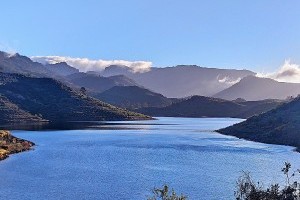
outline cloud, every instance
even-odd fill
[[[43,64],[53,64],[61,62],[65,62],[71,66],[78,69],[83,72],[92,71],[101,71],[105,69],[107,67],[111,65],[117,65],[126,66],[130,68],[134,73],[139,72],[144,72],[149,71],[152,65],[152,62],[144,61],[137,61],[115,60],[93,60],[86,58],[75,58],[71,57],[55,56],[32,56],[31,59],[37,62],[39,62]]]
[[[223,83],[230,85],[232,85],[240,81],[242,79],[240,78],[234,80],[227,76],[226,76],[222,78],[221,79],[218,75],[217,80],[218,78],[218,82]]]
[[[291,63],[291,61],[289,60],[285,60],[284,64],[276,71],[271,73],[258,73],[257,76],[260,77],[272,78],[273,79],[281,82],[285,82],[300,83],[300,66],[297,64]]]

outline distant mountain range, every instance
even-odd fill
[[[255,75],[255,73],[247,70],[220,69],[212,68],[205,68],[193,65],[181,65],[173,67],[159,68],[152,68],[150,71],[142,73],[133,73],[131,69],[125,66],[118,66],[114,65],[106,68],[102,73],[103,76],[124,75],[132,79],[138,84],[146,88],[161,94],[167,97],[178,98],[186,97],[194,95],[210,96],[215,94],[227,88],[244,77],[251,75]]]
[[[100,93],[115,86],[138,86],[163,95],[169,97],[183,98],[195,95],[208,96],[230,100],[241,98],[251,101],[269,99],[285,99],[289,96],[297,96],[300,92],[300,83],[284,83],[278,82],[272,79],[255,77],[255,73],[247,70],[220,69],[210,68],[205,68],[193,65],[181,65],[173,67],[159,68],[153,68],[149,71],[141,73],[138,72],[134,73],[131,68],[125,66],[113,65],[106,68],[101,72],[90,72],[84,73],[70,66],[65,62],[53,64],[42,64],[31,61],[28,57],[17,54],[12,55],[4,52],[0,52],[0,71],[7,73],[15,73],[38,77],[49,77],[54,78],[72,87],[76,88],[84,87],[89,91],[93,93]]]
[[[61,120],[80,120],[84,119],[91,120],[142,119],[147,117],[112,106],[90,97],[91,95],[103,101],[120,107],[154,116],[201,117],[236,117],[245,118],[265,112],[278,106],[283,101],[271,99],[285,99],[289,96],[297,96],[300,90],[300,84],[294,83],[282,83],[271,79],[254,77],[255,73],[247,70],[241,70],[206,68],[193,65],[182,65],[164,68],[153,68],[149,71],[141,73],[135,72],[129,67],[117,65],[110,66],[101,72],[80,72],[66,63],[44,64],[34,62],[27,57],[16,54],[12,55],[4,52],[0,52],[0,65],[1,79],[0,83],[1,109],[16,119],[20,119],[24,116],[33,121],[45,120],[56,121],[58,116],[62,115]],[[213,98],[203,96],[213,96]]]
[[[236,136],[237,137],[260,142],[275,144],[288,145],[297,147],[299,152],[300,146],[300,97],[297,98],[276,108],[260,115],[252,117],[245,121],[240,123],[217,131],[223,134]]]
[[[242,98],[248,100],[252,100],[273,99],[285,99],[290,96],[297,97],[300,92],[300,83],[289,83],[279,82],[269,78],[261,78],[253,76],[247,76],[237,83],[213,96],[217,98],[220,98],[229,100],[233,100],[238,98]]]
[[[12,114],[19,115],[19,111],[23,115],[28,114],[29,119],[31,118],[35,121],[41,118],[52,122],[73,121],[91,121],[96,120],[100,121],[105,120],[126,120],[149,119],[149,117],[112,106],[73,90],[60,82],[50,78],[42,78],[30,77],[22,75],[0,73],[0,94],[6,98],[2,100],[6,106],[12,108],[8,112],[18,111]],[[8,116],[2,116],[2,120],[10,121],[10,113],[6,112]]]
[[[247,101],[239,102],[201,96],[193,96],[191,97],[172,104],[168,106],[160,108],[151,107],[138,109],[137,111],[145,114],[153,116],[176,117],[226,117],[243,118],[247,118],[270,110],[276,107],[282,103],[282,101],[276,100],[252,101]]]
[[[95,92],[102,92],[106,90],[115,86],[128,86],[137,85],[134,81],[123,75],[118,76],[106,77],[100,76],[100,74],[94,73],[84,73],[73,67],[64,62],[53,64],[42,64],[37,62],[33,62],[30,58],[16,54],[9,54],[5,52],[0,52],[0,72],[7,73],[11,73],[22,74],[27,76],[36,77],[48,77],[56,79],[70,86],[75,87],[86,87],[86,89]]]

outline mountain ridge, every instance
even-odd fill
[[[268,78],[262,78],[254,76],[247,76],[239,81],[239,82],[224,90],[212,96],[215,97],[230,100],[241,98],[248,100],[253,100],[274,99],[285,99],[291,96],[297,96],[300,92],[300,83],[293,83],[279,82],[275,80]]]

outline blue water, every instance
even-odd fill
[[[35,150],[13,155],[8,159],[0,162],[0,199],[56,199],[146,199],[151,193],[152,188],[168,184],[179,193],[187,194],[190,199],[234,199],[235,182],[243,171],[249,171],[256,180],[262,180],[267,184],[284,180],[280,170],[283,165],[284,161],[290,161],[295,167],[300,165],[300,154],[293,152],[291,147],[256,143],[218,134],[212,131],[242,121],[238,119],[182,118],[159,118],[159,120],[128,123],[124,122],[98,126],[99,130],[40,131],[13,131],[13,135],[33,141],[37,144]]]

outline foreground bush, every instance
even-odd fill
[[[173,189],[170,191],[168,186],[166,185],[164,185],[162,189],[157,188],[153,189],[153,197],[148,198],[148,200],[187,200],[187,197],[181,194],[179,197]]]
[[[236,191],[234,193],[236,200],[300,200],[300,182],[294,180],[296,175],[300,175],[300,169],[291,172],[291,164],[287,162],[283,166],[282,171],[285,177],[285,183],[280,184],[276,183],[277,184],[272,184],[268,187],[264,187],[263,184],[254,181],[251,176],[249,172],[244,172],[242,176],[238,179]],[[162,189],[156,188],[152,191],[154,196],[147,199],[149,200],[187,200],[187,196],[183,195],[178,196],[173,189],[170,191],[168,186],[164,185]]]
[[[282,170],[285,176],[286,180],[285,184],[273,184],[268,187],[263,187],[263,185],[258,182],[254,182],[249,173],[245,173],[238,179],[237,184],[237,191],[235,192],[235,196],[237,200],[300,200],[300,183],[294,180],[295,176],[300,173],[300,170],[298,170],[291,172],[291,164],[286,162]],[[283,185],[281,190],[281,185]]]

